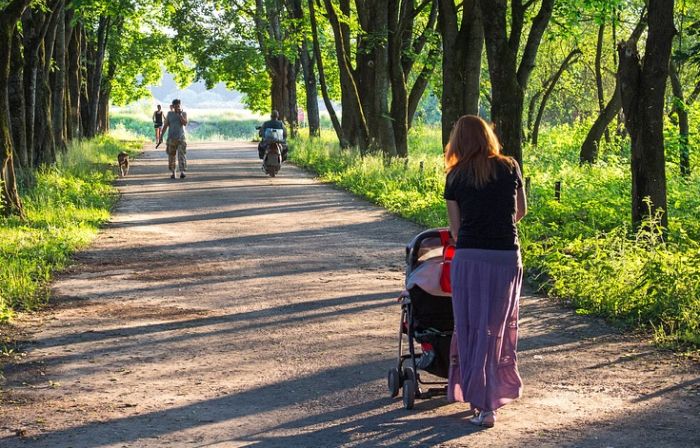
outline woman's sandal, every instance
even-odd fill
[[[476,415],[468,421],[473,424],[478,426],[487,427],[489,428],[494,427],[496,419],[496,411],[477,411]]]

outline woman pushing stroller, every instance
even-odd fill
[[[520,168],[515,160],[501,154],[501,148],[495,133],[487,123],[477,116],[468,115],[460,118],[453,128],[445,153],[447,175],[444,197],[447,203],[449,228],[456,241],[456,251],[451,267],[452,298],[455,326],[451,348],[448,393],[448,400],[468,402],[475,414],[470,421],[477,425],[490,427],[495,424],[497,409],[521,395],[522,383],[517,367],[518,311],[523,272],[516,223],[526,214],[527,208]]]

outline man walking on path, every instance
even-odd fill
[[[166,147],[166,151],[168,155],[168,167],[171,172],[171,179],[175,179],[176,160],[177,155],[177,167],[180,172],[180,178],[186,178],[185,172],[187,167],[186,150],[187,145],[186,140],[185,127],[188,122],[187,114],[181,108],[181,103],[179,99],[174,99],[172,103],[172,110],[166,116],[163,129],[158,144],[162,142],[163,136],[167,129],[168,133]]]

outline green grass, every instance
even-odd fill
[[[669,225],[667,236],[663,240],[653,231],[633,232],[630,225],[630,200],[629,147],[623,140],[602,146],[600,163],[591,167],[578,167],[578,151],[589,123],[563,126],[543,131],[538,148],[524,147],[524,172],[531,180],[529,199],[530,212],[519,226],[526,270],[530,284],[542,292],[566,302],[583,314],[602,315],[632,327],[651,330],[658,342],[675,346],[700,348],[700,161],[696,150],[691,155],[695,173],[688,179],[680,178],[673,150],[673,127],[668,132],[668,171]],[[408,161],[385,162],[380,156],[360,157],[356,151],[340,151],[331,133],[324,133],[320,140],[300,139],[293,143],[289,158],[299,165],[315,171],[322,180],[333,182],[398,214],[428,227],[447,226],[443,196],[444,180],[439,128],[412,129],[410,137],[410,156]],[[563,183],[561,202],[554,199],[554,185],[557,180]],[[698,136],[694,135],[691,142],[696,149],[700,144]]]
[[[112,185],[115,175],[116,155],[123,150],[135,155],[143,143],[130,135],[116,133],[112,135],[72,144],[54,167],[44,168],[33,174],[31,187],[21,189],[21,195],[27,218],[24,222],[16,218],[0,219],[0,321],[9,319],[15,311],[36,309],[47,301],[49,296],[48,285],[54,272],[66,266],[73,252],[87,245],[96,235],[99,228],[110,217],[110,210],[117,198],[117,191]]]

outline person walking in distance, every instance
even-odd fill
[[[445,154],[447,176],[444,195],[447,205],[450,232],[456,241],[456,251],[451,267],[452,298],[455,327],[452,340],[448,386],[448,400],[469,402],[475,416],[469,422],[480,426],[493,427],[496,420],[496,409],[521,396],[522,382],[518,371],[516,354],[518,334],[519,301],[523,272],[516,223],[528,212],[520,168],[514,159],[501,155],[501,148],[493,129],[478,116],[466,115],[459,119],[452,130]]]
[[[186,178],[185,172],[187,168],[186,149],[187,146],[185,128],[188,123],[188,118],[186,112],[181,109],[181,103],[179,99],[172,100],[172,111],[168,112],[165,118],[164,125],[158,144],[162,143],[163,134],[168,131],[166,147],[166,151],[168,155],[168,167],[171,172],[171,178],[175,180],[176,162],[177,159],[177,167],[180,173],[180,178]]]
[[[155,132],[155,141],[157,144],[160,140],[161,132],[162,126],[163,128],[164,113],[161,109],[161,105],[159,104],[153,114],[152,119],[154,124]]]

